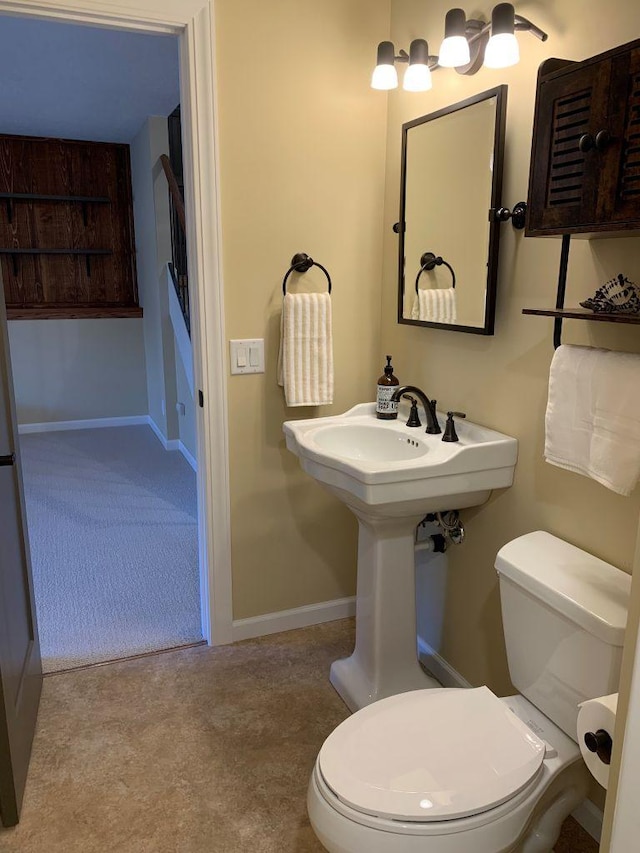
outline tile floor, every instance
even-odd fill
[[[0,831],[1,853],[322,853],[306,815],[305,796],[308,777],[322,740],[349,713],[327,680],[330,661],[351,651],[354,625],[346,620],[215,649],[198,647],[47,677],[22,818],[18,828]],[[568,821],[555,853],[593,853],[598,847],[574,822]]]

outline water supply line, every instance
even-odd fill
[[[437,553],[444,553],[450,544],[458,545],[462,544],[465,538],[465,531],[457,510],[451,510],[443,512],[430,513],[421,521],[416,530],[416,537],[415,550]],[[434,524],[441,528],[442,533],[436,533],[419,542],[417,538],[419,528],[430,524]]]

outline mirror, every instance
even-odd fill
[[[503,161],[507,85],[503,85],[404,124],[402,130],[402,157],[399,235],[399,285],[398,322],[402,323],[489,335],[493,335],[500,223],[494,215],[500,207]]]

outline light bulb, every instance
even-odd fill
[[[438,64],[442,67],[447,67],[451,68],[463,66],[470,63],[470,53],[468,41],[464,36],[450,36],[444,38],[440,47],[438,58]]]
[[[403,79],[403,90],[417,92],[426,91],[432,88],[431,73],[428,66],[429,60],[429,54],[428,43],[423,39],[415,39],[410,43],[409,56],[409,64]]]
[[[519,63],[519,46],[515,34],[511,33],[500,33],[491,36],[485,50],[484,61],[484,65],[489,68],[499,69],[508,67]]]
[[[424,64],[419,63],[408,66],[403,79],[403,89],[407,91],[418,92],[431,90],[432,86],[432,81],[431,72],[428,66]]]
[[[438,64],[443,67],[457,67],[466,65],[470,63],[470,50],[465,34],[467,25],[465,11],[459,8],[449,9],[446,15],[444,37],[439,51]]]
[[[491,36],[485,49],[484,66],[491,68],[504,68],[516,64],[519,60],[519,49],[517,40],[515,36],[515,11],[513,5],[509,3],[500,3],[492,9]]]
[[[395,68],[395,50],[393,42],[385,41],[378,44],[376,66],[373,72],[371,83],[372,88],[380,90],[388,90],[396,88],[398,84],[397,72]]]
[[[380,90],[390,90],[398,87],[398,79],[397,72],[394,65],[377,65],[373,72],[371,83],[372,88]]]

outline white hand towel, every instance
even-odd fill
[[[619,494],[629,495],[640,478],[640,396],[637,391],[640,386],[640,356],[592,348],[565,345],[557,349],[551,365],[546,419],[545,458],[547,462],[592,478]]]
[[[455,323],[457,318],[455,288],[419,289],[413,305],[412,319],[424,321],[446,323]]]
[[[328,405],[332,403],[334,386],[332,332],[331,299],[328,293],[310,293],[292,294],[288,293],[284,296],[281,329],[281,339],[278,366],[278,383],[284,387],[286,403],[288,407]]]

